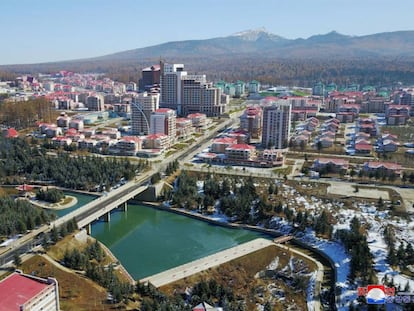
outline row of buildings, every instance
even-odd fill
[[[57,124],[39,123],[38,126],[40,136],[51,138],[52,145],[59,146],[69,146],[74,144],[80,149],[85,149],[94,152],[100,152],[112,154],[127,155],[135,155],[139,152],[151,155],[157,155],[173,145],[179,139],[185,139],[190,137],[194,133],[203,133],[209,125],[211,120],[207,118],[205,114],[198,113],[190,114],[185,118],[177,118],[175,111],[167,108],[159,108],[151,113],[149,121],[150,127],[145,127],[145,134],[138,136],[122,136],[122,134],[117,128],[109,128],[97,131],[94,127],[86,127],[82,118],[86,115],[71,117],[63,112],[57,119]],[[145,120],[142,114],[140,116]]]

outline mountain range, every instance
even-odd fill
[[[168,62],[185,63],[190,72],[206,74],[212,80],[222,79],[232,81],[239,79],[248,81],[254,79],[271,84],[285,83],[292,85],[305,85],[314,81],[326,80],[342,83],[347,79],[360,83],[370,84],[389,83],[400,81],[407,83],[414,83],[414,31],[399,31],[360,36],[344,35],[334,31],[325,34],[315,35],[308,38],[288,39],[268,32],[264,29],[244,31],[223,37],[200,40],[192,40],[169,42],[157,45],[125,51],[93,58],[36,64],[0,66],[0,79],[2,72],[21,73],[55,72],[59,70],[68,70],[76,72],[103,72],[115,80],[125,82],[138,80],[142,69],[158,62],[161,58]]]
[[[362,36],[352,36],[344,35],[334,31],[321,35],[315,35],[305,39],[287,39],[269,32],[263,29],[243,31],[229,36],[202,40],[190,40],[169,42],[158,45],[130,50],[94,58],[91,60],[112,60],[110,61],[149,58],[160,56],[164,58],[203,57],[226,55],[231,56],[256,56],[276,58],[324,58],[329,57],[342,58],[403,57],[409,57],[414,56],[414,31],[402,31],[382,33]]]

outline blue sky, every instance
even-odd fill
[[[401,30],[414,30],[414,1],[410,0],[248,0],[205,0],[201,1],[187,0],[43,0],[0,0],[0,35],[2,43],[0,47],[0,64],[33,63],[75,59],[100,56],[126,50],[149,46],[172,41],[221,37],[249,29],[264,27],[269,32],[291,39],[326,33],[334,30],[347,35],[362,35]]]

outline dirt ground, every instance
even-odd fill
[[[327,190],[331,194],[339,195],[344,196],[350,196],[364,198],[377,199],[381,197],[384,200],[389,200],[389,191],[380,189],[372,188],[359,187],[357,192],[355,192],[355,187],[353,184],[345,183],[331,183]]]

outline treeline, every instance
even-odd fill
[[[34,127],[36,126],[36,122],[43,122],[50,123],[56,121],[57,113],[54,109],[49,101],[45,98],[39,98],[26,101],[12,102],[5,102],[0,104],[0,123],[5,126],[9,127],[13,127],[17,129],[22,129]]]
[[[249,81],[254,79],[259,81],[263,84],[276,85],[284,85],[312,87],[315,82],[320,81],[327,83],[333,82],[339,85],[346,85],[350,83],[356,83],[364,85],[391,85],[399,81],[406,85],[414,81],[414,58],[348,58],[344,59],[338,58],[331,58],[327,59],[317,58],[297,59],[280,57],[264,53],[260,55],[227,55],[194,57],[186,56],[168,58],[168,62],[184,63],[189,72],[206,74],[209,81],[216,81],[222,79],[230,82],[238,80]],[[82,73],[91,72],[104,73],[113,80],[126,83],[130,81],[137,81],[141,76],[142,69],[159,62],[158,55],[152,58],[140,59],[131,55],[130,59],[118,60],[95,60],[72,62],[24,65],[2,66],[2,70],[6,72],[27,73],[36,74],[40,72],[47,73],[53,73],[63,70],[68,70]]]
[[[47,149],[39,148],[35,145],[31,145],[23,139],[8,139],[0,138],[0,182],[7,184],[14,183],[28,182],[49,183],[58,186],[72,189],[87,190],[94,190],[98,187],[108,189],[118,183],[122,177],[128,180],[133,178],[135,174],[141,172],[147,165],[147,161],[140,161],[136,163],[131,163],[127,158],[106,158],[91,156],[73,156],[64,152],[59,152],[54,156],[47,155]]]
[[[112,265],[106,266],[104,264],[105,254],[98,241],[96,240],[95,242],[88,245],[82,252],[77,247],[71,250],[67,250],[64,255],[63,261],[66,266],[72,269],[85,271],[85,275],[100,285],[108,289],[108,291],[112,294],[114,301],[120,302],[125,297],[129,296],[134,290],[131,284],[120,281],[114,270]]]
[[[341,240],[351,257],[350,266],[350,273],[349,277],[353,282],[357,277],[362,281],[361,284],[376,284],[375,273],[372,266],[373,258],[369,248],[366,236],[365,231],[357,217],[354,217],[351,221],[349,230],[345,229],[341,229],[336,232],[336,237]]]
[[[270,182],[266,190],[259,193],[256,187],[254,179],[251,177],[244,178],[240,177],[221,177],[218,175],[210,175],[202,180],[198,180],[198,177],[189,175],[185,170],[177,178],[174,191],[171,200],[173,205],[192,210],[196,210],[204,214],[209,214],[216,207],[232,221],[256,225],[257,224],[262,224],[266,227],[270,226],[271,219],[275,216],[279,216],[287,220],[294,230],[303,231],[308,227],[312,227],[318,235],[328,238],[332,238],[333,228],[333,218],[328,210],[324,210],[318,215],[311,215],[306,211],[289,207],[285,199],[280,195],[278,186]],[[199,189],[196,181],[203,181],[203,190]],[[271,196],[274,200],[268,200]]]
[[[0,235],[5,236],[12,236],[16,234],[25,234],[27,230],[31,230],[38,226],[49,222],[54,219],[54,215],[46,212],[42,208],[33,207],[27,200],[17,200],[7,197],[0,197]]]
[[[140,311],[157,311],[161,310],[178,311],[190,311],[197,305],[202,302],[206,302],[211,305],[223,308],[223,310],[230,311],[242,311],[246,310],[246,297],[240,297],[235,294],[230,287],[221,285],[212,279],[208,281],[202,281],[196,284],[192,287],[189,295],[181,295],[177,294],[171,297],[164,294],[150,284],[137,284],[137,292],[142,298],[141,307]],[[271,310],[270,304],[266,304],[264,311]]]
[[[39,189],[36,193],[36,199],[43,201],[49,202],[51,203],[55,203],[59,202],[64,199],[65,196],[63,192],[64,191],[54,188],[50,189],[44,190],[43,189]]]
[[[395,240],[396,233],[394,227],[391,225],[387,225],[384,229],[383,233],[384,239],[387,245],[388,251],[387,260],[390,265],[395,267],[396,266],[403,270],[407,268],[407,266],[414,264],[414,248],[412,244],[407,242],[408,243],[401,242],[396,248],[396,238]]]

